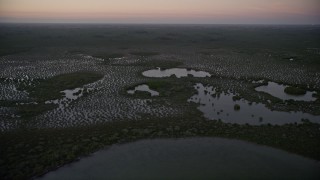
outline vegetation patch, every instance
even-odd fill
[[[29,104],[19,105],[17,106],[19,115],[27,119],[33,117],[37,115],[53,109],[57,107],[57,105],[55,104],[51,104],[39,103],[37,104]]]
[[[57,105],[53,104],[46,104],[45,102],[49,100],[59,99],[63,97],[61,91],[69,89],[74,89],[78,87],[82,87],[84,85],[92,83],[104,77],[103,75],[91,72],[74,72],[76,73],[64,74],[55,76],[51,78],[42,80],[38,80],[36,84],[31,86],[23,84],[18,87],[18,90],[24,91],[24,90],[28,92],[31,99],[30,100],[31,102],[35,102],[37,103],[32,103],[24,101],[23,102],[15,101],[9,101],[1,100],[0,105],[6,107],[17,107],[19,115],[25,118],[30,118],[57,107]]]
[[[157,80],[155,81],[150,81],[146,83],[150,88],[155,90],[159,90],[167,88],[171,88],[169,87],[173,85],[171,84],[170,83],[166,81]]]
[[[233,101],[237,101],[242,99],[241,98],[239,95],[234,96],[232,97]]]
[[[285,93],[292,95],[302,95],[306,94],[306,90],[296,87],[288,86],[290,87],[286,87],[284,90]]]
[[[128,90],[133,89],[138,85],[145,84],[149,86],[149,88],[158,92],[159,92],[159,96],[155,96],[154,98],[160,98],[164,101],[172,102],[180,104],[180,103],[185,104],[187,99],[195,93],[195,91],[193,87],[193,83],[191,82],[176,81],[176,79],[174,78],[166,78],[162,80],[152,80],[142,83],[136,84],[125,89]],[[137,98],[150,98],[149,94],[145,92],[140,92],[142,93],[135,93],[134,97]]]
[[[234,106],[234,110],[237,111],[241,110],[240,109],[240,105],[239,104],[235,104]]]
[[[64,74],[55,76],[51,78],[43,80],[39,80],[39,83],[35,86],[29,86],[19,87],[19,90],[25,90],[29,93],[30,97],[34,98],[38,101],[42,102],[43,101],[49,100],[58,99],[62,97],[61,91],[68,89],[73,89],[99,80],[103,78],[103,75],[91,72],[75,72],[77,73]]]
[[[314,93],[313,92],[312,97],[318,98],[316,99],[320,100],[320,93],[318,92]]]
[[[1,106],[4,107],[15,107],[17,103],[21,103],[19,101],[5,100],[0,100],[0,108]]]

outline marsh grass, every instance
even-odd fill
[[[105,59],[103,60],[108,60],[116,58],[121,58],[125,56],[125,54],[123,53],[97,53],[99,54],[94,54],[93,57],[100,58]]]
[[[151,89],[159,90],[168,88],[173,85],[169,82],[160,80],[156,80],[154,81],[150,81],[146,83]]]
[[[40,114],[58,107],[58,105],[54,104],[46,104],[42,102],[43,103],[33,104],[17,105],[18,113],[21,117],[25,118],[25,120],[29,121],[30,119],[31,118],[35,116]]]
[[[29,86],[19,87],[20,90],[26,90],[30,95],[30,97],[34,98],[38,101],[42,102],[43,101],[49,100],[58,99],[62,97],[61,91],[68,89],[73,89],[78,87],[82,87],[83,85],[91,83],[97,81],[103,77],[103,75],[91,72],[74,72],[76,73],[64,74],[58,75],[48,79],[40,80],[39,79],[39,83],[35,86]]]
[[[22,91],[26,90],[29,94],[30,102],[34,101],[38,104],[20,104],[25,102],[15,101],[1,100],[0,105],[6,107],[16,107],[18,110],[18,114],[24,118],[30,119],[35,116],[45,112],[53,109],[58,106],[54,104],[46,104],[45,101],[59,99],[63,97],[61,91],[69,89],[73,89],[88,84],[95,82],[103,78],[103,75],[97,73],[91,72],[74,72],[76,73],[64,74],[58,75],[48,79],[44,79],[38,80],[35,85],[29,86],[23,84],[18,87],[18,90]]]
[[[174,77],[170,77],[159,80],[151,80],[140,83],[135,84],[128,86],[122,94],[131,97],[140,99],[151,98],[157,100],[159,100],[160,104],[164,103],[165,102],[171,102],[177,105],[187,106],[186,105],[187,99],[193,95],[196,91],[193,87],[194,84],[193,81],[184,81],[181,79],[178,80]],[[134,89],[136,86],[144,84],[145,84],[149,86],[149,88],[158,92],[159,92],[159,96],[156,96],[150,97],[150,94],[146,92],[140,92],[136,93],[133,95],[128,95],[126,91]],[[190,80],[192,79],[191,77]]]

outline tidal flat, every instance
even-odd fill
[[[280,150],[285,153],[319,163],[320,155],[320,26],[234,25],[126,25],[50,24],[0,24],[0,179],[29,179],[41,176],[62,166],[78,160],[102,149],[141,140],[156,142],[160,139],[193,138],[228,138],[231,143],[239,140]],[[298,94],[285,92],[285,87],[292,87]],[[318,177],[317,170],[307,176]]]

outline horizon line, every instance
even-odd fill
[[[121,22],[117,23],[111,22],[68,22],[1,22],[0,20],[0,24],[70,24],[89,25],[279,25],[298,26],[306,26],[304,25],[315,26],[320,25],[320,23],[154,23],[150,22],[142,23],[125,23]]]

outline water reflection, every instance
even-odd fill
[[[51,100],[46,101],[45,104],[55,104],[59,105],[59,109],[64,109],[64,108],[69,106],[70,103],[78,99],[84,95],[84,93],[88,93],[93,90],[91,89],[93,88],[76,88],[74,89],[61,91],[64,95],[65,96],[61,99]]]
[[[149,92],[151,95],[152,96],[159,96],[159,92],[155,91],[150,89],[148,85],[142,84],[144,85],[138,85],[137,88],[136,86],[134,90],[128,90],[127,93],[129,94],[133,94],[137,91]]]
[[[284,89],[289,86],[286,85],[282,85],[274,82],[269,81],[268,84],[269,85],[261,86],[255,88],[256,91],[265,92],[273,96],[283,100],[288,100],[290,99],[298,101],[314,101],[317,99],[314,97],[312,97],[313,94],[317,92],[315,92],[307,91],[305,95],[291,95],[284,92]]]
[[[302,119],[307,119],[312,122],[320,123],[320,116],[316,116],[309,114],[301,112],[290,112],[272,111],[263,104],[259,103],[252,103],[244,99],[237,100],[233,100],[233,97],[237,95],[230,92],[217,93],[215,89],[211,86],[206,86],[206,88],[203,84],[199,83],[195,85],[195,89],[199,92],[187,100],[190,102],[198,103],[201,105],[197,108],[203,113],[206,118],[214,120],[221,120],[224,122],[231,123],[244,124],[246,123],[254,125],[265,124],[269,123],[272,124],[277,124],[279,125],[288,123],[301,122]],[[235,110],[235,106],[236,104],[240,106],[240,110]]]
[[[184,68],[174,68],[162,70],[159,68],[155,69],[149,70],[148,71],[144,71],[142,74],[147,77],[158,77],[156,78],[165,77],[169,77],[173,75],[175,75],[177,78],[186,77],[189,75],[191,75],[195,77],[211,77],[211,74],[207,72],[203,71],[188,70]]]

